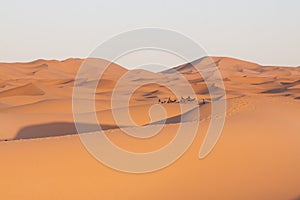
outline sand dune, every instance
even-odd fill
[[[61,123],[72,121],[72,95],[74,80],[80,65],[84,62],[93,69],[109,66],[104,73],[99,83],[97,80],[82,80],[80,85],[87,88],[97,85],[96,94],[96,111],[104,115],[111,116],[104,119],[104,124],[108,124],[114,126],[111,113],[110,99],[113,91],[122,76],[127,75],[120,86],[118,86],[120,93],[126,94],[130,87],[134,86],[138,86],[137,90],[133,93],[130,99],[130,103],[131,111],[137,123],[141,125],[149,123],[150,118],[146,111],[145,117],[138,117],[148,109],[152,105],[157,103],[158,99],[165,100],[169,98],[175,99],[176,97],[171,89],[159,84],[166,84],[170,86],[175,87],[185,96],[189,95],[185,90],[184,84],[179,77],[181,73],[188,80],[194,91],[199,101],[203,98],[210,99],[208,87],[202,76],[197,72],[196,68],[205,71],[209,70],[212,64],[218,67],[222,74],[228,99],[235,98],[247,95],[276,96],[285,96],[295,100],[299,99],[300,72],[299,68],[286,67],[266,66],[231,58],[219,57],[205,57],[160,73],[154,73],[143,70],[135,70],[129,71],[116,64],[98,59],[68,59],[63,61],[49,60],[38,60],[28,63],[0,63],[0,68],[2,79],[0,83],[0,101],[3,114],[29,116],[42,114],[44,119],[42,123],[50,123],[55,121],[55,114],[64,114],[64,119]],[[26,124],[17,122],[14,131],[10,134],[11,138]],[[173,112],[172,109],[168,109],[167,117],[174,117],[178,111]],[[210,89],[217,91],[219,87],[212,84]],[[92,99],[84,99],[82,105],[86,102]],[[208,74],[213,75],[214,71],[210,71]],[[36,124],[34,121],[27,125]],[[3,130],[7,130],[4,123]],[[87,71],[84,73],[90,73],[93,71]],[[2,135],[0,139],[5,139]]]
[[[300,106],[291,99],[286,101],[285,97],[255,97],[229,100],[230,108],[235,109],[227,120],[223,134],[218,144],[209,157],[201,161],[196,157],[209,121],[203,121],[196,139],[192,146],[181,159],[171,166],[155,173],[136,175],[121,173],[104,166],[91,157],[81,144],[77,136],[54,137],[50,138],[4,142],[0,143],[1,158],[6,161],[0,166],[3,173],[1,177],[1,195],[7,199],[33,199],[37,198],[50,199],[80,199],[84,198],[127,199],[137,198],[150,199],[176,199],[180,198],[199,199],[265,199],[275,200],[288,199],[293,199],[299,195],[298,187],[300,179],[298,171],[300,164],[298,153],[299,147],[299,139],[297,118]],[[119,146],[129,148],[135,151],[145,151],[156,149],[167,142],[170,138],[170,133],[176,130],[176,124],[170,124],[165,131],[146,143],[136,141],[117,130],[112,130],[107,132],[112,141],[116,142]],[[120,186],[116,188],[116,180]]]
[[[31,83],[15,88],[10,89],[0,92],[0,97],[18,96],[32,96],[43,95],[44,93],[44,91],[43,91],[33,84]]]
[[[85,59],[68,59],[63,61],[51,60],[38,60],[27,63],[0,63],[0,152],[3,162],[0,167],[2,174],[0,184],[1,198],[6,199],[210,199],[260,199],[269,200],[296,199],[300,194],[299,190],[300,178],[299,169],[300,165],[299,148],[300,81],[300,67],[266,66],[232,58],[220,57],[205,57],[161,72],[155,73],[144,70],[128,70],[114,63],[95,58]],[[75,86],[83,88],[83,95],[76,98],[80,112],[76,113],[86,119],[93,111],[84,108],[90,103],[95,103],[95,114],[106,135],[120,147],[133,152],[149,152],[162,147],[173,138],[180,124],[189,124],[199,119],[199,127],[196,139],[189,150],[174,164],[160,171],[147,174],[135,175],[118,172],[98,163],[84,148],[80,142],[74,122],[72,110],[72,96],[77,72],[83,63],[88,67],[82,72],[90,77],[80,79]],[[212,99],[208,90],[220,91],[220,85],[212,81],[217,72],[212,66],[216,66],[220,72],[225,86],[227,102],[226,122],[221,138],[212,153],[202,161],[197,156],[211,119],[219,116],[211,116],[211,104],[200,104],[204,97],[209,103]],[[121,130],[137,130],[138,126],[154,129],[165,123],[158,135],[146,140],[128,136]],[[193,89],[197,102],[193,104],[158,104],[159,99],[163,101],[193,95],[187,90],[186,83]],[[83,121],[78,122],[89,132],[98,130],[98,125]],[[94,90],[96,95],[92,98],[84,94]],[[223,101],[225,96],[220,95],[212,100]],[[103,71],[101,80],[94,74]],[[172,87],[178,91],[179,97],[175,95]],[[129,98],[128,104],[124,104],[125,98]],[[200,118],[196,120],[195,115],[200,113]],[[117,97],[113,96],[117,86]],[[117,122],[114,112],[121,121]]]

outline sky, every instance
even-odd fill
[[[49,0],[45,1],[39,0],[12,0],[1,2],[0,11],[0,62],[30,61],[37,59],[64,59],[72,57],[86,58],[98,45],[117,34],[134,29],[146,27],[155,27],[173,30],[190,37],[204,48],[208,55],[227,56],[255,62],[264,65],[299,66],[300,62],[300,0],[294,0],[183,0],[153,0],[149,1],[137,0],[111,0],[107,1],[97,0],[73,1],[61,0]]]

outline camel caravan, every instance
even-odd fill
[[[159,97],[158,102],[159,104],[163,104],[168,103],[166,104],[173,103],[198,103],[196,99],[197,98],[191,98],[189,95],[187,98],[181,97],[180,100],[174,99],[173,101],[170,97],[166,100],[161,100]],[[206,100],[204,99],[203,98],[201,103],[204,104],[206,103]]]

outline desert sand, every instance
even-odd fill
[[[157,105],[158,99],[176,98],[168,88],[155,83],[165,82],[171,83],[181,90],[182,83],[173,75],[178,73],[185,77],[193,89],[199,102],[204,98],[210,101],[209,89],[202,76],[194,69],[198,66],[206,67],[207,58],[212,60],[218,68],[222,76],[227,95],[219,98],[223,101],[227,100],[226,122],[220,139],[211,153],[202,160],[197,157],[211,118],[210,103],[200,106],[199,128],[194,142],[182,157],[173,164],[156,172],[141,174],[133,174],[116,171],[102,164],[90,155],[81,143],[73,121],[72,104],[72,95],[75,78],[80,66],[86,60],[80,59],[68,59],[63,61],[49,60],[38,60],[27,63],[0,63],[0,153],[2,160],[0,168],[1,174],[0,185],[1,199],[143,199],[197,199],[216,200],[225,199],[292,200],[300,197],[300,125],[299,121],[300,109],[300,67],[262,66],[258,64],[227,57],[211,57],[201,59],[158,73],[149,72],[144,70],[128,70],[116,64],[112,64],[105,72],[96,89],[95,98],[96,115],[107,136],[116,144],[125,149],[136,152],[144,152],[153,151],[163,146],[171,140],[180,123],[189,123],[192,117],[187,115],[189,108],[183,111],[179,109],[179,104],[161,104],[165,109],[165,115],[149,116],[148,112],[152,105]],[[154,122],[168,119],[161,132],[148,140],[135,139],[124,134],[118,126],[131,127],[127,121],[117,124],[112,114],[112,109],[121,111],[125,107],[111,105],[111,96],[119,80],[126,73],[125,83],[120,86],[122,94],[130,91],[131,86],[142,84],[133,94],[130,100],[129,109],[132,118],[137,125],[155,126]],[[100,59],[93,59],[94,64],[101,67],[108,62]],[[96,80],[86,80],[81,83],[87,87]],[[84,105],[93,100],[82,98],[80,102]],[[211,85],[217,92],[219,85]],[[184,115],[184,122],[177,119]],[[98,129],[92,125],[91,131]],[[154,83],[146,84],[150,80]]]

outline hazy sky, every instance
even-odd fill
[[[0,38],[0,61],[27,61],[40,58],[49,59],[63,59],[71,57],[85,57],[103,41],[121,32],[144,27],[160,27],[177,31],[190,37],[203,46],[209,55],[231,56],[264,64],[281,65],[300,65],[300,0],[294,0],[200,0],[169,0],[165,1],[161,0],[111,0],[107,1],[95,0],[76,1],[56,0],[47,1],[37,0],[11,0],[1,2],[0,11],[0,23],[1,27]]]

